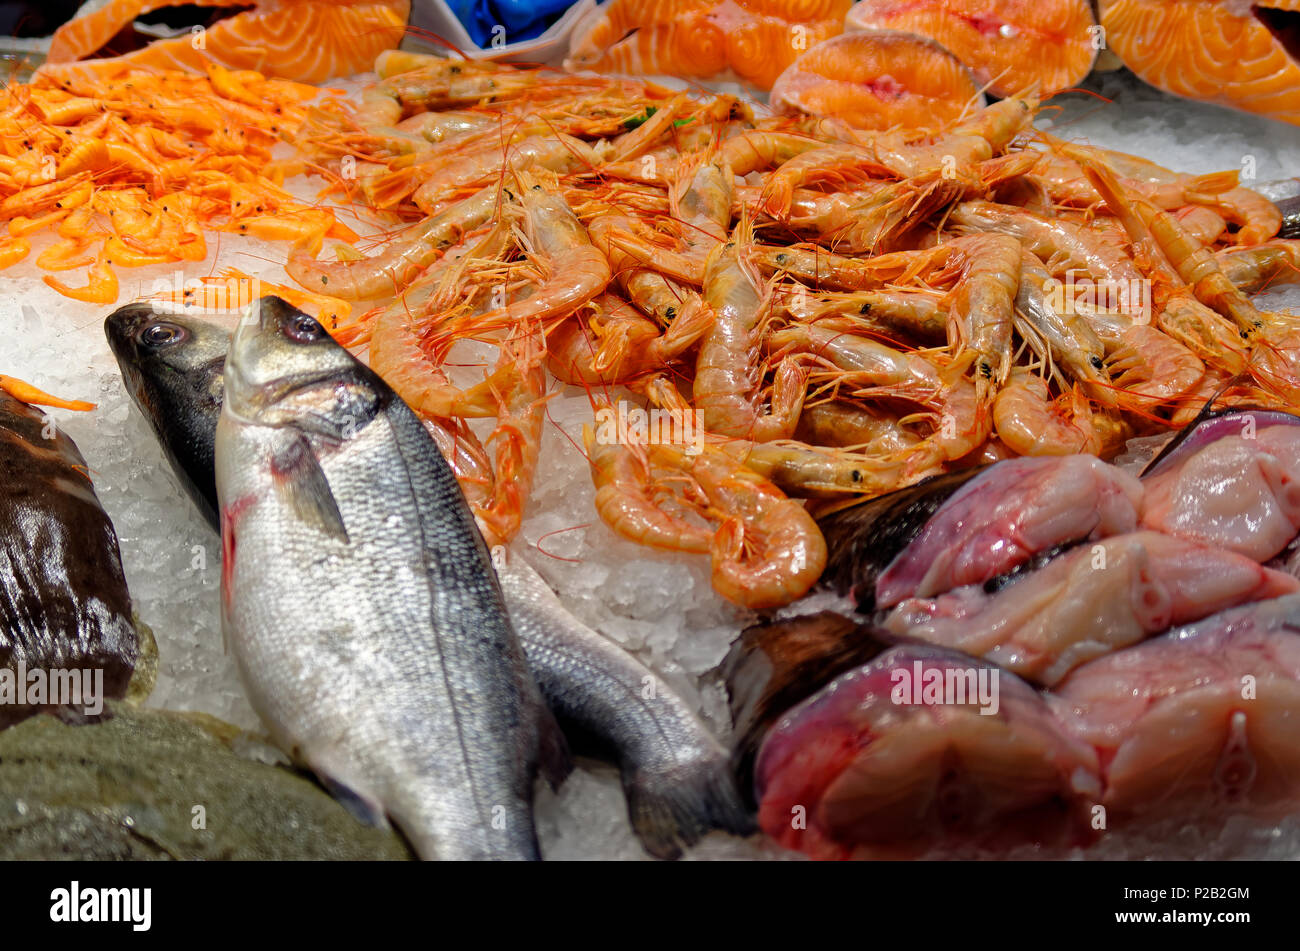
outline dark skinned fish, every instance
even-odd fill
[[[231,335],[213,323],[189,317],[160,314],[151,304],[131,304],[114,311],[105,321],[105,334],[118,363],[128,393],[153,428],[166,455],[183,487],[213,528],[218,530],[214,461],[215,432],[223,397],[222,374]]]
[[[226,398],[217,430],[216,463],[223,545],[222,586],[223,628],[237,660],[252,703],[276,740],[361,813],[391,818],[424,859],[538,859],[539,853],[532,815],[534,783],[539,767],[557,784],[568,766],[562,738],[538,691],[501,598],[490,556],[452,472],[418,418],[382,380],[331,339],[315,319],[270,296],[250,305],[236,330],[225,370]]]
[[[115,531],[95,494],[85,461],[72,440],[32,407],[0,391],[0,670],[13,671],[13,697],[0,692],[0,726],[10,724],[53,703],[19,701],[52,701],[55,682],[61,681],[70,692],[74,681],[58,671],[80,671],[75,679],[81,696],[68,698],[93,714],[96,701],[86,691],[103,690],[98,699],[124,696],[140,651]],[[44,699],[34,691],[34,671],[41,671],[45,684]],[[16,676],[20,669],[26,671],[26,689],[19,694]]]
[[[689,706],[664,680],[605,637],[585,625],[568,612],[545,581],[521,558],[497,547],[492,554],[511,615],[548,704],[566,724],[571,723],[616,749],[632,825],[648,851],[659,858],[672,858],[713,828],[744,836],[757,830],[731,777],[728,753]]]
[[[569,725],[582,726],[612,748],[623,774],[633,825],[649,852],[659,857],[671,857],[712,827],[743,834],[751,830],[752,822],[734,808],[725,788],[715,783],[705,750],[716,743],[670,687],[615,644],[589,629],[528,585],[512,583],[518,575],[502,576],[503,594],[530,667],[553,711]],[[231,336],[203,320],[156,313],[147,306],[129,305],[109,316],[105,328],[133,397],[154,428],[182,482],[191,488],[197,504],[219,530],[211,445],[223,399],[222,371]],[[647,702],[635,695],[613,696],[632,674],[653,678],[657,699]],[[689,746],[674,754],[682,765],[670,776],[670,761],[661,746],[667,733],[659,720],[678,723],[676,732]],[[609,710],[603,722],[591,722],[595,712]],[[629,709],[607,710],[617,700]],[[545,617],[556,622],[549,628],[537,622]],[[684,778],[689,781],[680,789],[670,783]]]

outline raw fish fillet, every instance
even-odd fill
[[[761,828],[779,843],[820,859],[912,857],[937,844],[973,843],[990,848],[1025,842],[1072,844],[1088,839],[1086,815],[1100,791],[1096,756],[1090,747],[1066,734],[1041,696],[1018,678],[989,664],[949,650],[907,644],[893,649],[839,678],[786,714],[766,737],[756,763],[756,787]],[[922,677],[983,678],[997,686],[997,712],[983,714],[978,703],[913,703],[910,681],[920,666]]]
[[[344,0],[286,0],[282,2],[254,2],[253,8],[221,20],[197,34],[159,40],[124,55],[78,62],[108,46],[115,36],[141,14],[164,7],[187,5],[192,0],[116,0],[88,15],[75,19],[56,30],[42,74],[57,78],[72,74],[91,76],[109,74],[123,66],[203,71],[210,61],[229,68],[255,70],[269,76],[315,83],[368,71],[379,53],[397,46],[403,36],[409,11],[409,0],[376,0],[372,2],[348,2]],[[216,5],[199,0],[199,6]]]
[[[817,116],[833,116],[862,129],[884,129],[892,127],[939,129],[958,120],[970,109],[983,105],[981,92],[969,69],[954,55],[934,41],[910,33],[884,30],[854,32],[833,37],[810,48],[783,71],[772,87],[770,101],[774,109]]]
[[[898,637],[913,638],[982,656],[1035,683],[1052,687],[1076,666],[1179,624],[1191,622],[1242,603],[1300,591],[1300,582],[1289,575],[1263,567],[1240,555],[1154,532],[1136,532],[1077,547],[991,595],[978,586],[967,586],[933,599],[907,599],[880,621],[883,628]]]
[[[929,597],[966,584],[982,584],[1028,561],[1034,556],[1066,544],[1134,531],[1143,490],[1138,479],[1087,454],[1061,457],[1016,458],[993,465],[959,489],[927,522],[912,542],[890,564],[876,581],[876,604],[882,608],[892,607],[908,597]]]
[[[1102,804],[1120,813],[1293,808],[1300,798],[1300,749],[1296,729],[1300,714],[1300,598],[1295,595],[1236,608],[1075,669],[1051,701],[1070,732],[1097,750],[1106,784]]]
[[[971,67],[978,81],[997,96],[1015,95],[1036,85],[1045,96],[1076,86],[1091,70],[1099,49],[1095,42],[1096,23],[1089,0],[864,0],[853,7],[845,23],[848,29],[891,29],[915,33],[937,41]]]
[[[1100,17],[1108,45],[1139,78],[1168,92],[1300,124],[1300,60],[1297,55],[1297,16],[1300,12],[1300,0],[1270,0],[1262,5],[1237,0],[1100,0]]]
[[[1283,552],[1300,530],[1300,426],[1285,425],[1250,431],[1250,436],[1226,435],[1196,451],[1180,456],[1175,463],[1143,481],[1146,490],[1141,519],[1144,527],[1231,550],[1262,563]]]
[[[586,15],[577,25],[565,65],[569,69],[633,75],[662,74],[705,80],[730,71],[765,91],[801,51],[840,32],[852,0],[810,0],[794,4],[786,0],[609,0]]]

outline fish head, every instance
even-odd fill
[[[377,376],[337,343],[317,320],[276,297],[267,296],[251,303],[245,310],[234,334],[226,367],[226,413],[237,421],[260,426],[292,427],[336,443],[346,439],[369,423],[383,408],[392,393]]]
[[[231,335],[217,324],[187,316],[169,314],[148,303],[135,303],[117,309],[106,318],[104,328],[107,341],[118,363],[125,383],[143,410],[159,414],[188,396],[220,400],[223,368]]]

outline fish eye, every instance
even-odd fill
[[[307,343],[321,339],[324,334],[324,328],[315,319],[305,314],[298,314],[286,323],[284,329],[286,336],[298,342]]]
[[[175,324],[166,322],[159,322],[148,325],[139,334],[140,341],[149,346],[157,347],[166,346],[184,340],[188,335],[185,329]]]

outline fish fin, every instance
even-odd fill
[[[298,434],[272,456],[271,466],[277,487],[285,494],[298,517],[308,524],[345,542],[350,540],[335,498],[326,477],[317,460],[306,437]]]
[[[566,738],[554,716],[543,703],[539,720],[539,769],[553,791],[557,790],[573,771],[573,764]]]
[[[378,800],[326,775],[317,773],[320,782],[335,800],[359,822],[367,826],[377,828],[389,828],[385,810]]]
[[[670,860],[680,858],[684,847],[693,844],[710,831],[718,829],[742,836],[753,834],[757,829],[755,818],[743,803],[726,755],[720,754],[713,758],[693,764],[686,770],[655,771],[626,767],[621,771],[631,825],[645,849],[657,858]]]

